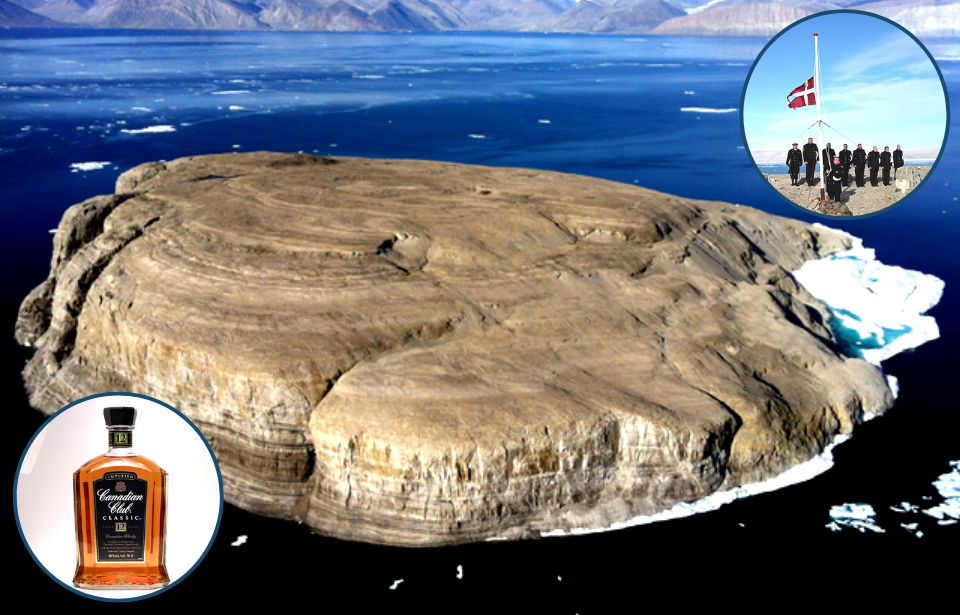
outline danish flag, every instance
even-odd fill
[[[816,105],[816,100],[814,82],[814,77],[811,77],[803,84],[795,89],[787,95],[788,106],[794,109],[809,105]]]

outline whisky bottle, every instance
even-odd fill
[[[77,566],[73,581],[74,586],[87,589],[156,589],[170,584],[165,564],[167,473],[153,461],[134,452],[132,439],[137,409],[129,407],[108,407],[103,410],[109,436],[107,452],[82,465],[73,475],[77,550]]]

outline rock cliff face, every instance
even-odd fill
[[[685,14],[683,11],[666,2],[659,0],[613,0],[610,4],[592,0],[581,0],[577,5],[558,16],[528,28],[533,31],[554,32],[636,33],[650,31],[663,22]]]
[[[852,431],[865,412],[882,413],[893,401],[882,374],[867,362],[842,356],[826,326],[826,311],[788,274],[804,262],[847,247],[847,239],[828,231],[731,204],[688,200],[631,186],[558,173],[416,161],[371,160],[259,153],[200,157],[142,165],[120,176],[116,194],[93,198],[68,209],[55,236],[50,277],[23,301],[16,339],[37,349],[23,374],[32,405],[48,413],[86,394],[124,390],[154,396],[177,407],[200,426],[219,458],[228,501],[257,513],[305,521],[321,533],[348,539],[403,545],[451,544],[577,526],[603,526],[776,474],[819,453],[836,434]]]
[[[810,14],[804,10],[776,2],[770,3],[753,3],[714,7],[695,14],[679,17],[663,22],[652,31],[653,34],[684,36],[732,36],[769,37],[776,34],[792,23]]]
[[[57,22],[40,15],[7,0],[0,0],[0,27],[62,27],[70,25]]]
[[[909,2],[887,0],[883,2],[870,3],[853,7],[859,10],[870,11],[888,18],[903,26],[916,36],[933,38],[938,37],[960,37],[960,3],[954,2],[944,2],[936,0],[924,0]]]

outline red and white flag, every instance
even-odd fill
[[[809,105],[816,105],[816,100],[814,82],[814,77],[811,77],[803,84],[795,89],[787,95],[788,106],[794,109]]]

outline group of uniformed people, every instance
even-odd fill
[[[895,170],[904,166],[903,153],[899,144],[892,153],[887,145],[881,153],[875,145],[869,155],[860,144],[851,152],[845,143],[838,156],[829,142],[818,154],[817,147],[812,138],[808,138],[808,143],[804,145],[802,150],[798,149],[798,143],[793,143],[787,155],[786,164],[789,168],[792,183],[795,187],[800,185],[799,175],[801,163],[806,165],[806,185],[814,185],[815,165],[822,159],[829,197],[839,202],[842,188],[849,186],[849,169],[852,164],[855,169],[855,179],[857,187],[865,186],[864,175],[865,166],[870,168],[870,182],[873,187],[878,186],[878,174],[882,168],[882,181],[885,186],[889,186],[891,165]]]

